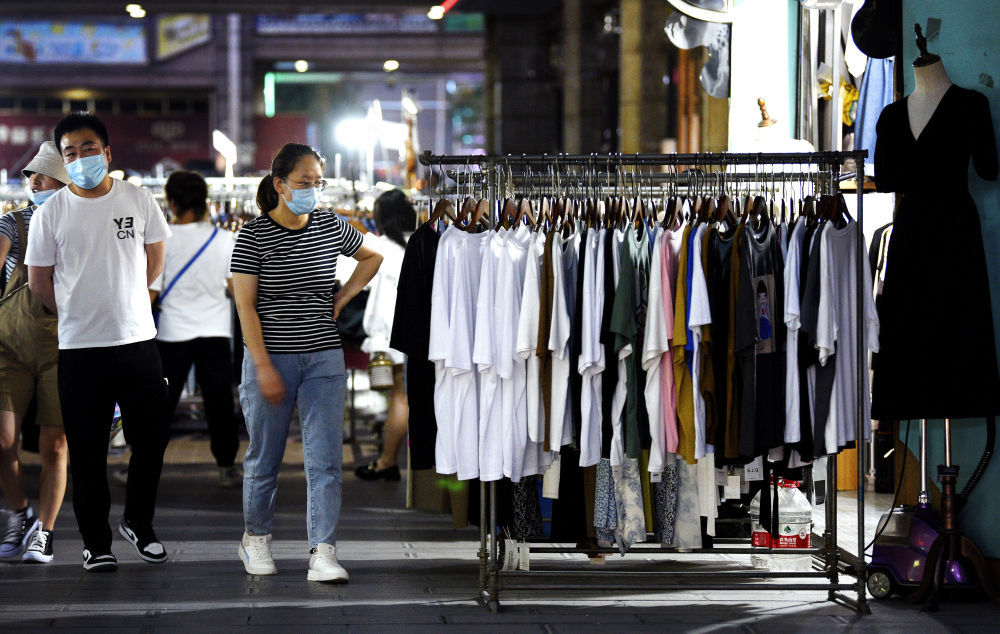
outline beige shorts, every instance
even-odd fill
[[[13,411],[20,419],[24,416],[34,396],[37,401],[37,423],[41,426],[63,426],[58,392],[57,363],[58,358],[57,354],[30,367],[15,359],[9,351],[0,346],[0,411]]]

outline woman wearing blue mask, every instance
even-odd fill
[[[347,583],[348,574],[337,560],[335,534],[341,506],[342,472],[342,442],[346,373],[340,339],[335,321],[341,310],[374,276],[383,260],[378,252],[362,244],[361,234],[333,212],[315,209],[323,189],[324,158],[311,146],[287,143],[273,159],[270,173],[263,178],[257,192],[257,204],[263,214],[245,225],[237,238],[231,265],[234,291],[244,339],[245,350],[240,397],[250,439],[243,462],[245,531],[238,552],[248,575],[268,575],[277,573],[270,551],[271,526],[274,515],[278,473],[284,453],[293,410],[298,408],[308,494],[309,581]],[[341,254],[358,260],[357,267],[341,291],[334,295],[337,259]]]
[[[57,389],[57,321],[27,289],[27,271],[24,261],[29,226],[34,210],[70,181],[54,143],[47,140],[22,172],[27,180],[27,194],[33,204],[0,218],[0,261],[3,265],[7,283],[0,295],[0,438],[0,485],[9,508],[13,509],[0,543],[0,560],[46,563],[53,559],[52,530],[65,493],[68,455]],[[41,461],[40,503],[38,516],[28,503],[18,453],[18,447],[22,421],[33,397],[38,402],[36,420],[40,427],[39,450]]]

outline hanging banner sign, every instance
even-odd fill
[[[256,28],[259,35],[271,35],[311,34],[316,35],[339,34],[414,33],[433,33],[438,30],[434,21],[427,18],[425,14],[364,13],[366,14],[316,14],[282,15],[265,14],[256,16]]]
[[[113,159],[112,168],[150,172],[157,163],[168,159],[182,166],[186,165],[188,161],[209,159],[214,156],[211,145],[211,130],[207,115],[166,116],[102,115],[102,119],[109,131]],[[12,173],[21,170],[34,154],[42,141],[51,140],[52,130],[62,117],[58,115],[0,115],[0,167]]]
[[[0,24],[0,63],[33,64],[67,63],[80,64],[144,64],[148,62],[145,32],[142,24],[129,24],[36,20],[6,20]]]
[[[212,39],[211,24],[211,16],[207,14],[177,14],[157,17],[157,42],[156,59],[161,60],[191,49],[208,42]]]

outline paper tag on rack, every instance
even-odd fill
[[[763,481],[763,461],[761,456],[757,456],[755,459],[744,467],[746,481],[750,482],[753,481]]]
[[[662,481],[662,473],[651,473],[653,472],[649,473],[651,483],[658,483]]]
[[[519,565],[520,553],[519,545],[517,541],[512,539],[504,539],[504,557],[502,566],[502,570],[509,571],[517,570]]]
[[[739,500],[741,493],[741,479],[738,475],[726,476],[726,482],[724,486],[724,497],[728,500]]]
[[[718,486],[726,486],[727,482],[728,472],[725,468],[717,468],[715,471],[715,484]]]
[[[530,545],[526,542],[518,544],[518,569],[524,571],[530,571]]]

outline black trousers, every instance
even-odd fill
[[[153,339],[142,342],[112,347],[60,350],[58,376],[59,392],[68,448],[73,491],[73,506],[85,547],[96,552],[110,551],[112,535],[108,522],[110,507],[110,492],[107,477],[107,459],[109,434],[116,401],[120,406],[125,437],[133,450],[129,465],[124,516],[134,527],[151,528],[164,454],[169,435],[165,413],[166,389],[158,349]]]
[[[232,385],[232,369],[230,339],[223,337],[211,337],[179,342],[157,342],[165,375],[168,380],[168,396],[165,410],[168,422],[172,418],[193,363],[197,381],[201,387],[210,438],[210,448],[218,466],[226,467],[233,466],[238,449],[238,424],[234,412],[234,397]]]

